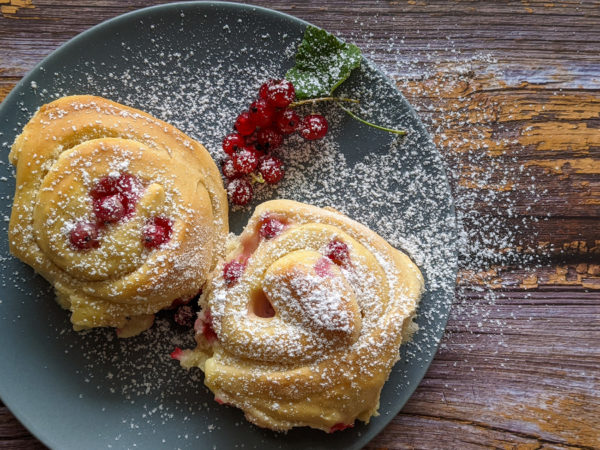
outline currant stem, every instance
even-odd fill
[[[265,182],[265,181],[261,173],[255,174],[253,171],[250,175],[253,182],[255,182],[260,184],[264,184]]]
[[[367,121],[361,118],[351,111],[341,105],[337,105],[344,111],[353,118],[364,124],[380,130],[392,133],[399,135],[405,135],[408,133],[404,130],[394,129],[375,124]]]
[[[359,100],[349,98],[337,97],[320,97],[317,98],[301,100],[294,102],[290,103],[288,107],[293,108],[302,105],[328,101],[341,102],[360,103]]]

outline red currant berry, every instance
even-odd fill
[[[244,178],[237,178],[230,181],[227,187],[227,191],[230,198],[233,203],[237,205],[244,205],[248,204],[251,200],[253,195],[253,190],[252,186],[250,182]]]
[[[142,186],[138,179],[132,175],[124,173],[116,177],[110,176],[105,177],[99,180],[90,191],[91,197],[95,199],[119,193],[124,194],[128,194],[128,196],[135,196],[139,197],[140,191]]]
[[[123,204],[123,196],[119,194],[114,194],[106,197],[102,197],[94,201],[93,206],[94,213],[99,221],[105,223],[112,223],[117,222],[123,218],[126,214],[125,207]]]
[[[253,152],[256,156],[259,161],[266,156],[266,153],[264,151],[257,149],[258,143],[257,146],[254,146],[248,149]]]
[[[69,239],[70,243],[78,250],[86,250],[92,248],[98,248],[100,244],[98,240],[99,231],[97,224],[89,222],[78,222],[70,232]]]
[[[267,127],[259,130],[257,138],[261,149],[263,149],[268,152],[277,148],[280,147],[283,141],[283,135],[271,127]]]
[[[267,88],[267,95],[266,99],[268,103],[274,107],[281,108],[286,108],[294,100],[295,96],[295,91],[294,87],[292,83],[286,80],[278,80],[277,82],[270,84]]]
[[[276,115],[274,122],[276,128],[280,133],[285,134],[290,134],[294,132],[298,129],[301,120],[299,116],[294,110],[290,109],[285,109]]]
[[[241,174],[248,174],[254,171],[258,166],[259,158],[256,152],[245,148],[233,155],[233,165],[236,171]]]
[[[268,96],[268,92],[270,87],[275,85],[279,83],[280,81],[281,80],[271,79],[266,82],[262,84],[259,90],[259,98],[266,100],[267,100]]]
[[[236,178],[242,175],[236,170],[234,166],[233,161],[230,157],[223,161],[222,170],[223,174],[226,178],[231,179]]]
[[[140,181],[135,177],[129,174],[124,173],[116,177],[108,176],[99,180],[90,191],[90,196],[95,200],[94,205],[100,200],[107,197],[118,195],[124,211],[123,215],[118,220],[124,216],[132,213],[135,209],[135,205],[142,192],[143,187]]]
[[[258,152],[263,153],[259,150],[258,149],[258,143],[254,143],[256,144],[246,144],[245,149],[250,151],[254,153],[258,156],[261,156],[257,154],[260,153]]]
[[[118,193],[117,185],[118,181],[118,177],[107,176],[102,178],[94,185],[90,191],[90,196],[95,200],[104,197],[116,194]]]
[[[256,144],[258,141],[258,131],[255,130],[253,133],[245,137],[245,145],[243,146],[247,147]]]
[[[243,136],[237,133],[231,133],[225,137],[222,143],[222,147],[225,153],[231,156],[245,145],[245,140]]]
[[[187,305],[183,305],[178,308],[173,317],[174,317],[175,322],[181,326],[192,328],[194,322],[195,316],[194,312],[191,306]]]
[[[271,239],[275,237],[280,234],[285,229],[285,224],[279,220],[275,218],[271,218],[267,217],[267,218],[263,219],[259,232],[260,236],[266,239]]]
[[[328,129],[328,125],[327,121],[324,116],[316,114],[305,116],[302,121],[299,132],[302,137],[308,140],[314,140],[323,138],[326,134]]]
[[[269,104],[266,100],[260,99],[255,101],[250,105],[249,112],[249,117],[253,124],[259,127],[264,127],[270,125],[275,111],[274,107]]]
[[[269,184],[277,184],[283,177],[285,173],[282,161],[274,156],[267,156],[260,161],[259,167],[259,171],[265,181]]]
[[[223,273],[224,279],[227,285],[227,286],[231,286],[235,284],[239,279],[242,275],[245,269],[245,264],[237,261],[230,261],[224,265],[223,269]]]
[[[258,131],[255,131],[254,133],[246,137],[246,141],[245,148],[252,151],[256,152],[258,157],[263,156],[264,154],[262,150],[262,148],[258,142]]]
[[[169,219],[162,217],[154,217],[148,221],[144,227],[142,241],[145,247],[149,249],[154,249],[167,242],[170,240],[172,232],[172,223]]]
[[[238,133],[242,136],[247,136],[253,133],[256,128],[256,124],[251,120],[249,112],[243,111],[237,118],[235,122],[234,127]]]
[[[335,264],[343,266],[348,264],[350,260],[349,251],[347,244],[339,240],[333,239],[327,246],[325,250],[325,256],[332,260]]]

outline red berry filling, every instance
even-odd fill
[[[279,220],[275,218],[270,218],[266,217],[268,218],[263,219],[262,223],[260,227],[259,232],[260,236],[266,239],[271,239],[275,237],[280,234],[285,228],[285,224]]]
[[[319,259],[315,265],[315,271],[319,277],[328,277],[333,275],[332,271],[331,270],[331,261],[327,258],[323,257]]]
[[[250,182],[244,178],[237,178],[230,181],[227,187],[227,191],[230,198],[233,203],[237,205],[244,205],[248,204],[251,200],[253,195],[253,190],[252,186]]]
[[[98,240],[99,230],[97,224],[88,222],[78,222],[70,232],[69,237],[70,242],[77,250],[85,250],[93,248],[98,248],[100,244]]]
[[[258,132],[256,129],[254,132],[249,135],[244,137],[245,144],[243,145],[248,148],[253,146],[257,144],[258,140]]]
[[[352,424],[337,423],[330,428],[329,433],[332,433],[337,431],[341,431],[349,428],[353,428],[354,426],[353,422]]]
[[[214,330],[212,322],[212,318],[210,310],[205,310],[200,314],[199,319],[202,324],[201,332],[205,338],[209,343],[215,342],[219,338]]]
[[[228,287],[233,286],[239,279],[242,275],[245,269],[245,264],[237,261],[230,261],[224,265],[223,269],[223,273],[224,279]]]
[[[154,217],[148,221],[144,227],[142,241],[145,247],[149,249],[154,249],[167,242],[170,240],[172,232],[172,223],[170,219],[162,217]]]
[[[178,360],[180,361],[183,354],[183,350],[181,348],[177,347],[171,352],[170,357],[173,359]]]
[[[308,140],[314,140],[323,138],[326,134],[328,129],[328,123],[324,116],[316,114],[312,114],[304,117],[300,126],[300,130],[299,131],[302,137]]]
[[[333,239],[327,246],[325,250],[325,256],[330,259],[336,264],[342,266],[346,265],[350,262],[349,249],[347,244],[337,239]]]
[[[274,156],[267,156],[260,161],[259,166],[259,171],[266,182],[270,184],[275,184],[279,182],[283,177],[285,173],[282,161]]]
[[[113,195],[119,192],[117,187],[119,180],[122,175],[118,177],[109,176],[101,178],[92,188],[89,194],[95,199],[108,196]]]

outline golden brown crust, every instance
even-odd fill
[[[223,265],[218,266],[201,299],[202,306],[211,312],[213,328],[219,338],[215,342],[205,339],[200,324],[196,350],[184,352],[181,361],[185,367],[198,366],[205,371],[205,382],[219,400],[242,408],[249,420],[258,425],[276,430],[285,430],[298,426],[308,426],[328,431],[338,424],[350,425],[357,419],[367,422],[378,411],[380,391],[398,357],[400,343],[409,336],[413,317],[423,289],[423,279],[419,270],[405,254],[393,248],[373,231],[334,210],[315,207],[287,200],[273,200],[258,206],[238,241],[238,246],[227,254],[225,261],[247,261],[243,274],[237,283],[228,286],[223,277]],[[349,263],[334,264],[325,256],[328,244],[334,240],[343,242],[349,249]],[[287,226],[280,235],[270,239],[256,239],[264,218],[275,218]],[[275,311],[273,317],[258,317],[251,312],[256,293],[262,291]]]
[[[16,169],[16,188],[9,228],[10,251],[32,267],[55,286],[59,303],[72,311],[72,321],[76,329],[103,326],[121,327],[131,324],[124,336],[151,324],[151,315],[170,304],[174,299],[193,295],[198,291],[223,251],[228,228],[227,200],[218,169],[204,147],[172,126],[145,113],[99,97],[89,96],[72,96],[59,99],[40,108],[16,139],[9,156]],[[137,178],[144,187],[131,218],[104,228],[100,248],[83,251],[74,249],[69,243],[67,230],[78,220],[94,220],[89,192],[98,180],[124,172]],[[173,223],[173,235],[168,243],[151,251],[142,246],[141,231],[150,217],[167,216]]]

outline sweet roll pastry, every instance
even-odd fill
[[[201,310],[196,325],[197,349],[175,352],[183,367],[199,367],[205,372],[205,383],[214,394],[217,401],[241,408],[249,421],[259,426],[281,431],[300,426],[308,426],[330,432],[352,426],[356,419],[366,422],[377,413],[381,390],[399,356],[399,347],[417,327],[412,321],[423,289],[423,278],[418,268],[407,255],[395,249],[373,231],[332,209],[323,209],[287,200],[275,200],[258,205],[240,237],[230,242],[226,258],[215,270],[200,300]]]
[[[223,253],[228,229],[228,206],[219,171],[203,146],[172,126],[145,113],[102,98],[90,96],[72,96],[59,99],[40,108],[14,142],[8,159],[16,166],[16,188],[9,228],[10,250],[54,285],[59,304],[72,311],[71,320],[76,330],[100,326],[117,327],[121,338],[134,335],[151,326],[154,313],[171,305],[175,299],[184,300],[197,293]]]

